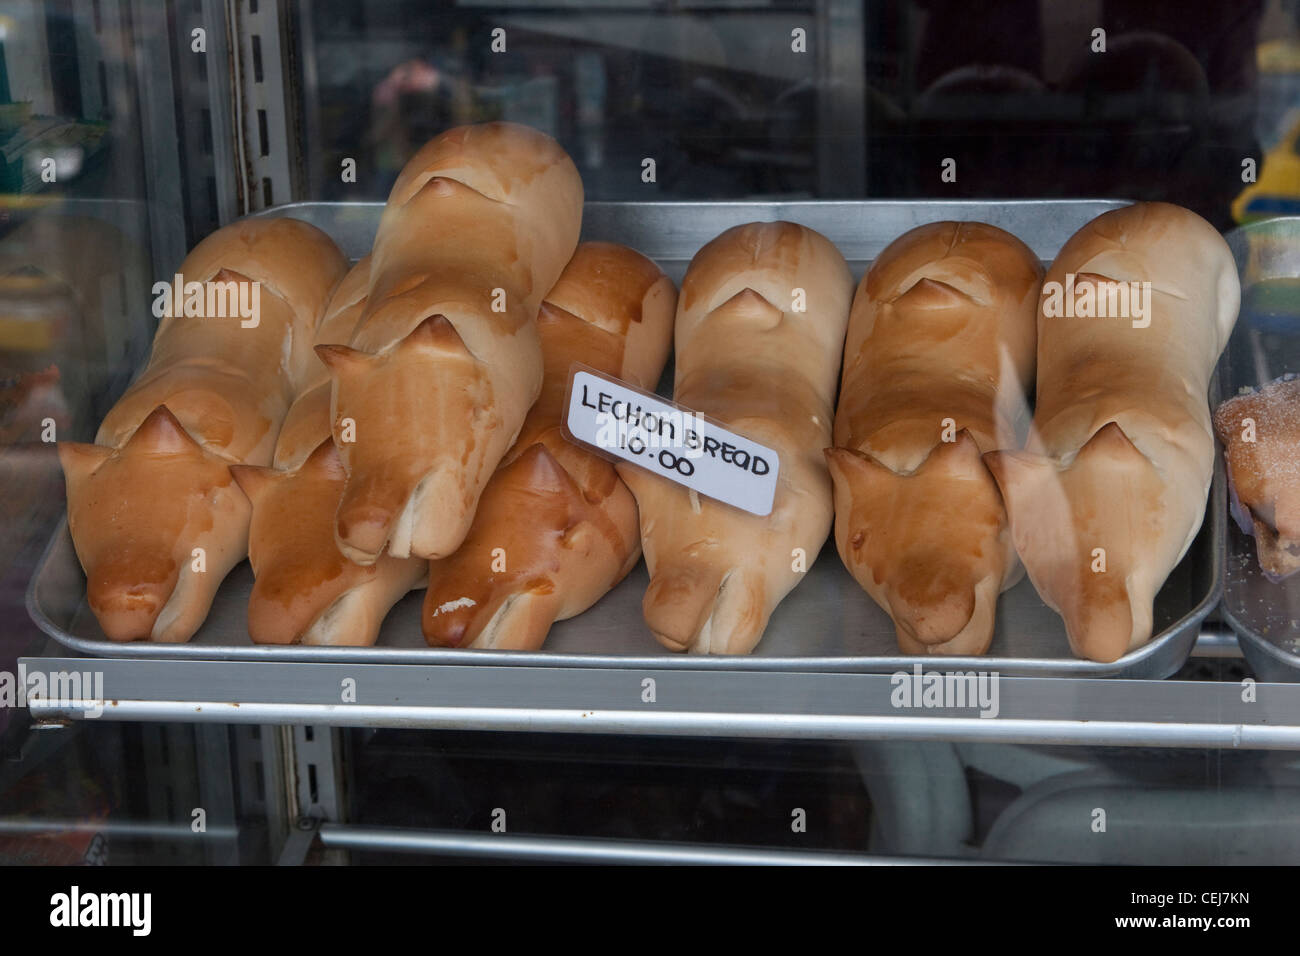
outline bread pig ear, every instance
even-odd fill
[[[509,469],[511,474],[519,474],[522,485],[548,496],[575,495],[580,499],[583,495],[581,490],[544,444],[534,443],[501,471]]]
[[[1046,482],[1060,486],[1057,477],[1058,471],[1055,465],[1049,458],[1025,452],[1007,451],[994,451],[982,455],[983,461],[997,483],[1010,512],[1015,501],[1028,497],[1032,490]]]
[[[344,376],[351,372],[365,367],[371,357],[366,353],[345,345],[333,344],[322,344],[314,346],[316,354],[336,378]]]
[[[1032,566],[1038,554],[1030,554],[1030,539],[1044,531],[1044,522],[1062,522],[1063,529],[1071,524],[1072,508],[1058,468],[1050,458],[1025,452],[993,451],[983,455],[983,461],[999,488],[1005,506],[1014,544],[1028,568]]]
[[[429,317],[418,324],[398,345],[399,349],[418,349],[425,352],[453,355],[470,356],[469,351],[453,324],[443,315],[438,314]]]
[[[345,481],[347,476],[344,466],[332,439],[328,437],[318,445],[299,468],[300,473],[309,470],[327,478],[340,481]]]
[[[925,311],[958,308],[969,308],[973,301],[972,297],[949,283],[934,279],[923,277],[894,299],[892,304],[895,309],[904,309]]]
[[[725,312],[729,315],[737,316],[762,329],[772,328],[779,324],[783,317],[783,312],[758,292],[746,287],[716,308],[715,312]]]
[[[58,455],[67,482],[73,482],[87,477],[100,467],[113,453],[113,449],[98,445],[63,441],[57,443]]]
[[[1149,462],[1135,446],[1116,422],[1110,421],[1096,432],[1080,450],[1072,467],[1103,462],[1124,465],[1149,466]]]
[[[854,497],[874,495],[882,482],[897,477],[893,472],[867,455],[846,448],[826,448],[824,452],[833,483],[837,491],[850,494]]]
[[[963,428],[957,434],[953,442],[940,442],[930,453],[916,471],[920,472],[931,472],[940,471],[973,477],[982,477],[987,474],[977,443],[968,430]]]
[[[188,452],[202,451],[201,447],[189,434],[184,427],[165,405],[159,405],[148,415],[124,445],[123,450],[128,452],[143,451],[158,454],[182,454]]]

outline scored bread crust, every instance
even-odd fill
[[[161,319],[148,365],[104,419],[94,445],[60,442],[59,451],[67,485],[69,528],[87,580],[88,603],[111,641],[187,642],[205,619],[220,582],[247,553],[250,504],[231,477],[231,464],[269,464],[279,428],[295,391],[308,372],[312,337],[328,295],[346,269],[346,260],[323,231],[288,218],[246,220],[219,230],[197,245],[178,269],[186,282],[254,280],[260,284],[260,312],[256,326],[242,327],[239,316],[175,315]]]
[[[708,498],[626,462],[616,466],[636,497],[650,583],[643,601],[644,616],[653,634],[667,648],[702,653],[750,653],[759,642],[775,607],[799,582],[825,542],[832,520],[831,484],[823,454],[831,435],[832,406],[853,285],[851,273],[840,252],[819,233],[791,222],[751,223],[725,231],[697,252],[684,279],[675,322],[676,374],[674,397],[678,403],[776,451],[780,461],[772,513],[762,518]]]
[[[1063,616],[1072,650],[1081,657],[1110,663],[1151,638],[1155,595],[1200,530],[1213,471],[1214,448],[1207,397],[1209,378],[1236,320],[1241,292],[1231,252],[1217,230],[1191,211],[1167,203],[1140,203],[1103,214],[1081,228],[1064,246],[1048,272],[1039,311],[1036,411],[1025,452],[998,451],[984,456],[1005,498],[1017,551],[1042,599]],[[1047,315],[1048,282],[1064,286],[1073,273],[1076,290],[1109,293],[1111,282],[1150,282],[1150,315],[1105,318]]]
[[[272,463],[275,469],[291,470],[301,465],[323,440],[332,434],[330,410],[331,377],[327,366],[314,351],[306,363],[306,371],[277,437]],[[370,256],[365,256],[349,270],[332,292],[314,336],[313,345],[348,341],[366,305],[370,274]]]
[[[443,557],[455,550],[467,532],[484,485],[516,437],[541,385],[543,369],[535,317],[543,295],[555,282],[577,245],[582,211],[582,183],[571,160],[550,136],[506,122],[450,129],[419,150],[400,173],[381,218],[371,257],[369,298],[349,341],[317,346],[332,376],[331,421],[353,425],[353,441],[334,436],[348,476],[336,518],[336,539],[343,553],[359,564],[373,563],[385,549],[394,556]]]
[[[625,576],[641,555],[635,500],[609,461],[564,439],[561,427],[571,366],[578,362],[644,390],[654,388],[666,362],[671,341],[677,290],[655,263],[629,248],[605,243],[583,243],[540,308],[538,323],[545,368],[541,395],[529,413],[519,437],[483,493],[470,530],[459,550],[448,558],[431,562],[422,619],[425,638],[432,645],[532,650],[541,647],[553,623],[585,611]]]
[[[1037,301],[1044,270],[1030,249],[1010,233],[982,223],[937,222],[913,229],[887,246],[857,288],[849,324],[840,397],[835,420],[835,447],[826,451],[835,490],[835,538],[841,558],[856,580],[893,618],[901,650],[918,654],[983,654],[993,638],[997,595],[1021,577],[1000,493],[980,457],[982,452],[1018,447],[1029,419],[1026,392],[1034,372]]]

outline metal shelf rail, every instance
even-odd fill
[[[752,671],[591,668],[112,659],[45,656],[21,660],[29,685],[59,686],[58,675],[94,675],[80,683],[99,692],[76,698],[37,697],[27,701],[34,721],[49,724],[85,719],[416,728],[778,738],[931,740],[1279,750],[1300,749],[1300,684],[1197,681],[1108,680],[990,675],[984,703],[974,706],[901,706],[902,677],[888,674],[770,673]]]
[[[900,865],[939,864],[976,865],[979,861],[823,851],[805,851],[626,840],[494,834],[324,823],[319,828],[319,840],[325,848],[540,863],[747,865]]]

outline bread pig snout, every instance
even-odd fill
[[[1179,555],[1169,550],[1176,538],[1167,533],[1170,516],[1161,496],[1162,480],[1151,462],[1132,444],[1118,424],[1111,422],[1096,431],[1069,465],[1025,452],[997,452],[984,456],[1005,497],[1015,546],[1040,596],[1063,616],[1072,649],[1083,658],[1110,663],[1151,638],[1152,603],[1159,585],[1147,571],[1153,558],[1172,567]]]
[[[107,636],[114,641],[151,640],[167,642],[187,641],[203,621],[221,580],[246,553],[251,504],[235,482],[228,462],[198,445],[164,405],[151,412],[121,448],[60,442],[59,451],[67,485],[69,526],[87,581],[87,600]]]
[[[343,346],[317,346],[317,351],[333,376],[332,418],[336,429],[335,440],[348,475],[339,505],[336,527],[338,546],[350,560],[371,565],[385,549],[395,557],[441,558],[457,549],[468,530],[480,492],[515,435],[502,433],[490,382],[481,364],[469,352],[450,322],[440,314],[426,319],[389,350],[374,354]],[[429,422],[464,420],[466,405],[471,409],[468,428],[439,430],[426,427]]]
[[[976,654],[985,652],[992,639],[996,595],[1020,573],[1012,548],[1004,509],[996,485],[981,460],[979,449],[969,431],[961,430],[953,442],[940,443],[913,473],[899,474],[866,455],[846,449],[830,449],[826,452],[836,496],[836,543],[846,566],[866,591],[888,610],[895,623],[901,647],[908,653]]]
[[[127,549],[111,551],[87,569],[87,601],[109,640],[124,642],[150,638],[156,619],[175,588],[178,576],[178,564],[160,542],[145,541]]]

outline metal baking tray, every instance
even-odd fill
[[[1300,216],[1265,220],[1233,230],[1226,238],[1237,262],[1242,288],[1242,305],[1239,320],[1218,366],[1216,404],[1238,393],[1244,387],[1252,388],[1288,373],[1300,373]],[[1234,520],[1227,520],[1222,615],[1237,634],[1243,655],[1259,680],[1300,682],[1300,573],[1278,583],[1268,580],[1260,569],[1253,537],[1243,532]]]
[[[88,654],[119,657],[340,662],[432,662],[579,667],[734,669],[777,671],[891,673],[917,665],[944,670],[981,670],[1009,675],[1165,678],[1186,661],[1203,621],[1221,595],[1222,544],[1226,511],[1222,477],[1216,473],[1207,519],[1186,556],[1162,588],[1155,605],[1156,636],[1147,645],[1111,664],[1078,660],[1071,654],[1060,618],[1043,604],[1027,579],[1001,597],[993,646],[985,657],[912,657],[899,653],[892,623],[848,574],[830,541],[799,586],[779,606],[757,651],[747,658],[680,655],[662,650],[642,624],[640,604],[648,580],[643,562],[592,610],[555,626],[544,650],[537,653],[428,648],[418,626],[423,592],[410,594],[389,613],[376,648],[253,646],[246,631],[246,608],[253,577],[246,562],[237,567],[222,586],[205,625],[188,645],[108,643],[84,601],[84,579],[65,526],[57,529],[28,588],[28,609],[38,626],[65,646]],[[1051,260],[1065,240],[1089,219],[1125,203],[1107,200],[1053,201],[856,202],[588,203],[584,219],[584,238],[624,242],[653,257],[678,282],[697,248],[728,227],[749,221],[788,219],[819,230],[839,246],[858,276],[890,241],[917,224],[948,219],[986,221],[1020,236],[1043,260]],[[269,211],[310,221],[333,236],[352,259],[369,251],[382,204],[298,203]]]

